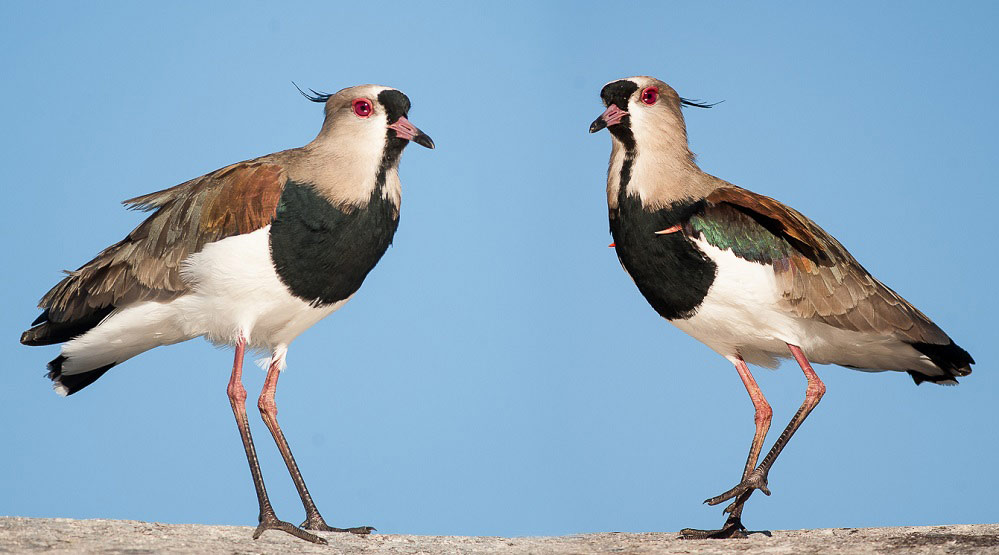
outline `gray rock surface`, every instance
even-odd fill
[[[251,538],[253,529],[248,527],[167,524],[113,520],[88,520],[0,517],[0,553],[107,553],[116,554],[175,553],[250,554],[263,553],[451,554],[522,553],[553,554],[598,553],[716,554],[899,553],[999,553],[999,524],[952,525],[948,526],[780,531],[754,534],[747,540],[707,541],[680,541],[675,533],[606,533],[556,537],[503,538],[495,537],[417,536],[374,534],[365,538],[346,534],[325,534],[329,546],[314,545],[270,530],[257,540]]]

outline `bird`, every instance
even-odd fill
[[[957,384],[957,378],[971,374],[972,357],[918,309],[870,274],[836,239],[798,211],[774,199],[737,186],[702,171],[689,148],[683,107],[709,108],[713,105],[681,97],[671,86],[650,76],[636,76],[608,82],[599,93],[605,110],[590,126],[590,134],[608,128],[612,143],[606,188],[611,236],[619,262],[652,308],[664,319],[732,362],[754,405],[755,431],[740,483],[729,490],[704,502],[713,505],[733,500],[723,511],[729,515],[721,528],[713,530],[683,529],[680,537],[691,539],[747,537],[741,518],[744,505],[757,488],[767,495],[769,471],[782,450],[827,390],[811,364],[834,364],[863,371],[906,371],[916,383]],[[804,402],[762,461],[757,466],[773,412],[747,365],[775,368],[781,359],[793,357],[807,379]]]
[[[48,364],[47,376],[58,394],[71,396],[94,382],[116,365],[153,348],[202,337],[216,345],[234,347],[235,355],[227,392],[244,447],[258,499],[259,513],[254,539],[270,528],[323,545],[327,540],[306,530],[369,534],[374,527],[335,528],[328,525],[316,507],[277,420],[276,390],[289,345],[297,336],[348,302],[391,244],[399,222],[401,187],[398,169],[402,152],[411,141],[433,150],[434,141],[409,121],[410,99],[398,89],[377,85],[358,85],[331,94],[298,89],[308,100],[324,104],[324,121],[317,137],[306,145],[235,163],[176,186],[123,201],[129,208],[152,213],[129,234],[62,279],[38,303],[43,312],[19,340],[29,347],[62,343],[59,355]],[[244,354],[249,350],[269,353],[265,382],[257,406],[282,455],[305,508],[306,519],[299,527],[278,519],[268,498],[250,431],[245,405],[247,394],[241,380]]]

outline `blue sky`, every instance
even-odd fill
[[[56,348],[23,348],[16,339],[36,315],[35,302],[61,275],[125,235],[142,217],[119,207],[120,200],[177,184],[232,162],[307,143],[322,122],[322,108],[301,98],[290,83],[327,91],[367,82],[400,87],[412,100],[411,120],[435,139],[437,150],[408,149],[402,160],[403,216],[394,244],[351,303],[294,342],[277,397],[281,422],[319,507],[332,525],[373,525],[386,534],[541,535],[607,531],[668,531],[721,524],[721,510],[700,503],[735,484],[753,431],[752,405],[730,363],[658,318],[621,270],[609,244],[604,188],[610,138],[585,132],[600,111],[599,88],[614,78],[647,73],[672,84],[684,97],[725,102],[710,110],[687,110],[691,147],[708,173],[777,198],[802,211],[840,239],[868,269],[928,314],[979,362],[959,387],[914,386],[907,375],[817,366],[828,393],[769,474],[773,497],[753,496],[744,517],[751,529],[999,522],[995,350],[995,211],[999,76],[994,3],[840,2],[835,5],[684,3],[239,3],[21,3],[7,3],[0,29],[2,151],[9,215],[0,221],[4,256],[0,405],[5,455],[0,458],[0,515],[255,524],[257,502],[225,392],[232,354],[199,340],[148,352],[114,369],[93,386],[67,400],[54,395],[42,375]],[[250,414],[267,484],[279,516],[299,523],[302,506],[258,415]],[[779,431],[803,398],[805,381],[793,363],[777,371],[753,369],[772,406]],[[251,368],[243,379],[253,399],[264,373]]]

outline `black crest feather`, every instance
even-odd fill
[[[311,101],[319,103],[324,103],[333,95],[316,91],[310,88],[309,91],[313,94],[311,95],[302,90],[296,83],[292,82],[292,83],[301,94],[306,98]]]
[[[681,105],[702,108],[710,108],[725,101],[720,101],[712,103],[705,103],[700,101],[696,99],[687,99],[681,97],[680,99]]]

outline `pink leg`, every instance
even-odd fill
[[[375,528],[368,526],[364,526],[345,529],[329,527],[319,512],[309,492],[285,437],[277,421],[277,411],[275,396],[278,379],[280,375],[280,367],[281,361],[278,356],[274,356],[266,377],[264,386],[258,400],[258,406],[261,416],[271,433],[280,451],[303,503],[306,513],[306,519],[301,526],[308,529],[335,532],[347,532],[363,535],[370,534]]]
[[[745,479],[755,467],[765,439],[770,427],[772,418],[772,409],[757,384],[744,360],[740,356],[736,362],[736,368],[749,394],[755,409],[755,433],[742,478]]]
[[[766,436],[770,428],[772,417],[772,410],[750,372],[744,360],[740,357],[737,361],[736,367],[754,404],[755,410],[755,421],[756,429],[742,479],[746,480],[755,468]],[[737,523],[741,527],[741,515],[744,504],[740,504],[729,511],[731,524]]]
[[[768,472],[785,446],[810,413],[820,401],[826,390],[825,386],[814,371],[800,348],[794,345],[788,344],[789,349],[805,375],[808,382],[805,399],[799,409],[766,456],[763,461],[742,483],[725,493],[705,501],[709,504],[715,505],[732,498],[738,499],[725,510],[732,513],[747,500],[753,489],[759,489],[767,495],[771,495],[767,485]]]
[[[253,535],[256,540],[266,529],[278,529],[310,542],[321,544],[327,544],[325,539],[300,529],[289,523],[278,520],[270,503],[266,491],[251,434],[245,409],[246,391],[241,382],[242,364],[245,352],[246,340],[242,338],[236,344],[234,365],[227,389],[228,396],[234,413],[243,443],[257,495],[259,506],[258,526]]]
[[[772,410],[743,359],[738,356],[735,366],[747,390],[755,408],[755,432],[742,478],[744,482],[755,468],[766,436],[769,430],[772,418]],[[681,537],[685,539],[695,539],[745,537],[744,527],[741,522],[742,503],[730,510],[730,515],[721,529],[715,530],[704,530],[688,528],[681,531]]]

